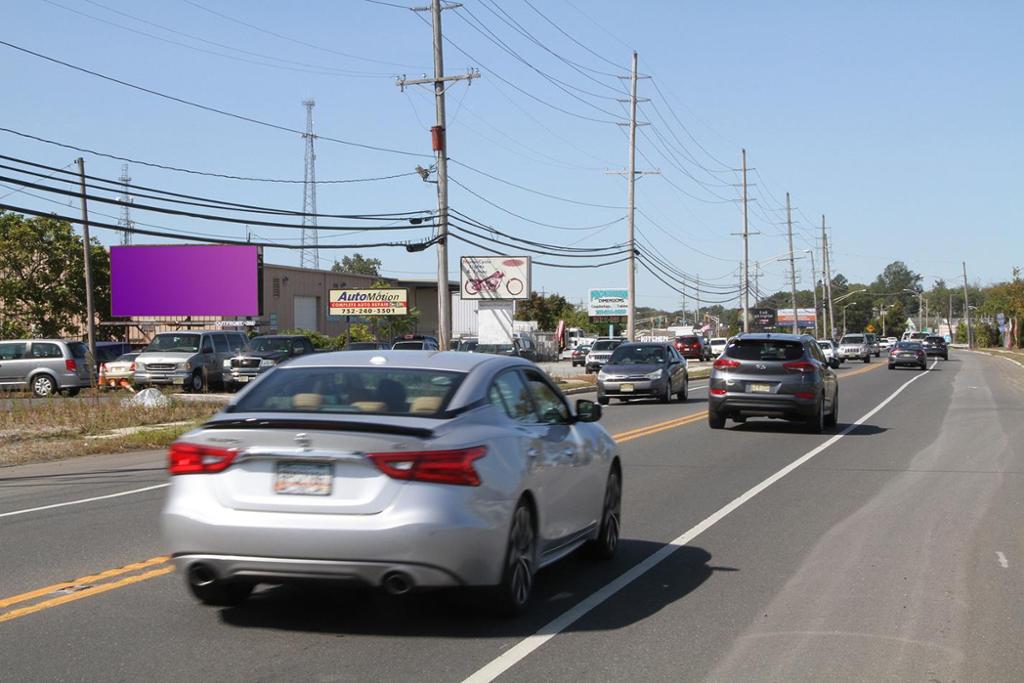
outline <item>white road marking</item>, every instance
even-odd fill
[[[937,363],[937,359],[926,372],[915,376],[903,384],[874,408],[837,434],[747,491],[622,574],[553,620],[544,625],[534,634],[525,638],[465,679],[464,683],[489,683],[539,648],[545,643],[634,581],[747,502],[840,440],[872,417],[890,403],[911,384],[929,373]]]
[[[1003,552],[999,551],[996,551],[997,558],[999,563],[1002,568],[1008,568],[1009,564],[1008,561]]]
[[[165,483],[101,496],[64,502],[32,508],[0,513],[0,518],[24,514],[92,502],[141,493],[168,487],[169,483]]]

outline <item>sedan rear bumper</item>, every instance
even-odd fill
[[[195,567],[201,566],[213,574],[216,579],[247,579],[252,581],[269,583],[325,580],[338,581],[360,586],[383,587],[386,578],[398,574],[408,583],[410,590],[420,587],[439,588],[465,585],[460,578],[445,568],[417,563],[325,560],[204,554],[176,554],[172,559],[179,572],[184,573]]]

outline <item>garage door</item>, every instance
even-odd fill
[[[317,330],[317,297],[294,296],[294,323],[296,328],[310,330]]]

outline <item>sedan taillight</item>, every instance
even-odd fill
[[[394,479],[472,486],[479,486],[481,482],[472,462],[485,456],[487,451],[485,445],[470,448],[453,450],[370,453],[367,457],[385,474]]]
[[[741,363],[735,360],[727,358],[718,358],[713,364],[714,369],[730,369],[740,367]]]
[[[212,473],[221,472],[229,467],[239,452],[235,449],[228,449],[188,443],[173,443],[169,450],[169,474],[174,475]]]

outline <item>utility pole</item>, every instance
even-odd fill
[[[831,285],[830,263],[829,259],[828,242],[826,230],[825,216],[822,214],[822,241],[823,263],[823,274],[825,279],[823,287],[826,299],[822,304],[827,303],[828,322],[830,334],[830,339],[835,339],[835,329],[833,303]]]
[[[786,197],[789,255],[791,270],[791,299],[793,313],[792,334],[799,334],[799,329],[797,313],[796,279],[795,260],[795,255],[793,249],[793,240],[790,195],[787,191]]]
[[[301,102],[306,109],[306,131],[303,135],[305,142],[305,158],[303,211],[301,235],[300,266],[319,270],[319,263],[316,196],[315,161],[313,108],[315,104],[314,99],[308,99]]]
[[[963,273],[964,307],[964,314],[967,330],[968,345],[969,349],[973,349],[973,339],[971,327],[970,308],[968,294],[968,289],[966,267],[966,263],[962,261]]]
[[[407,79],[403,76],[396,83],[403,91],[406,85],[433,84],[435,98],[436,124],[431,130],[432,146],[437,158],[437,190],[438,198],[437,235],[438,337],[439,348],[443,351],[448,349],[451,332],[450,309],[451,304],[449,286],[447,246],[448,224],[448,182],[445,97],[447,81],[470,80],[480,75],[476,69],[469,69],[465,75],[444,76],[441,13],[443,9],[453,9],[462,6],[456,3],[441,5],[441,0],[432,0],[430,7],[412,8],[418,12],[431,11],[433,36],[434,78]]]
[[[749,240],[747,174],[746,151],[742,148],[742,191],[743,213],[743,251],[744,255],[743,262],[743,332],[749,332]]]
[[[953,315],[953,296],[951,290],[949,294],[948,315],[948,327],[951,341],[955,343],[955,333],[954,329],[952,325]]]
[[[696,300],[696,306],[697,308],[695,317],[697,324],[701,324],[703,322],[700,313],[701,306],[700,299],[700,280],[699,273],[696,277],[696,286],[695,290]]]
[[[760,269],[759,262],[755,261],[754,264],[754,286],[755,304],[760,302],[760,298],[759,279],[759,275]]]
[[[630,95],[629,100],[630,115],[629,130],[628,181],[627,212],[627,237],[628,251],[627,274],[629,297],[629,303],[627,313],[627,341],[635,341],[635,309],[636,305],[635,272],[634,216],[635,206],[635,183],[636,179],[635,156],[636,147],[637,107],[638,56],[637,52],[633,50],[632,58]]]
[[[817,275],[816,266],[814,258],[814,249],[805,250],[809,255],[811,260],[812,280],[812,296],[815,315],[815,337],[819,339],[818,312],[817,289]],[[820,336],[823,337],[824,333]]]
[[[95,386],[95,374],[96,370],[95,357],[95,329],[93,291],[91,259],[91,247],[86,194],[84,159],[79,157],[77,161],[80,176],[81,204],[83,239],[84,272],[86,301],[87,335],[89,354],[87,359],[90,382],[90,386]]]

